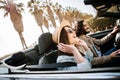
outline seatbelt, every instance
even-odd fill
[[[73,62],[65,62],[61,63],[54,63],[46,64],[34,65],[30,65],[25,67],[25,69],[32,70],[54,70],[60,67],[65,67],[76,66],[77,64]]]

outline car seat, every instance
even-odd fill
[[[2,63],[4,63],[2,64],[11,69],[23,69],[21,68],[25,67],[26,64],[28,60],[27,59],[25,55],[24,56],[24,52],[18,52],[12,55],[7,57],[8,58],[3,59]]]
[[[25,56],[26,56],[28,60],[27,64],[29,65],[33,65],[38,64],[39,59],[41,56],[39,53],[38,44],[36,45],[31,49],[26,50],[25,52]]]
[[[58,54],[57,45],[53,42],[52,38],[52,34],[48,32],[46,33],[44,33],[39,37],[38,42],[39,54],[43,56],[39,59],[39,64],[37,65],[29,65],[24,68],[29,70],[33,71],[31,70],[35,71],[38,70],[36,71],[41,70],[57,70],[59,66],[60,67],[63,67],[76,66],[76,63],[71,62],[57,63],[56,64],[56,60],[58,56]]]
[[[39,37],[38,42],[38,46],[40,55],[44,55],[39,59],[39,64],[53,63],[56,63],[56,59],[58,55],[57,52],[56,48],[57,50],[57,45],[53,42],[52,38],[52,34],[48,32],[43,34]]]
[[[38,45],[40,53],[40,54],[44,54],[43,55],[39,60],[39,62],[38,66],[33,66],[35,65],[26,67],[30,69],[33,70],[31,69],[36,70],[34,69],[39,70],[55,70],[59,67],[65,67],[72,66],[76,66],[76,63],[70,62],[56,63],[56,62],[58,55],[57,44],[53,42],[52,38],[52,34],[50,33],[45,33],[41,35],[39,39],[39,44]]]

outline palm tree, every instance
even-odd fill
[[[26,49],[27,47],[24,37],[22,33],[24,29],[23,30],[23,25],[21,11],[25,10],[21,7],[23,7],[23,4],[22,3],[16,4],[15,4],[13,0],[5,0],[7,1],[0,0],[0,4],[1,3],[4,5],[0,6],[0,9],[4,9],[6,12],[4,15],[4,17],[8,15],[9,13],[10,17],[10,18],[12,22],[15,29],[18,33],[23,47],[23,49]]]
[[[44,32],[42,26],[44,25],[48,30],[49,32],[49,22],[51,22],[54,28],[55,26],[56,28],[56,23],[52,9],[52,6],[51,8],[52,4],[49,0],[47,1],[48,0],[44,1],[34,0],[30,0],[28,3],[28,8],[30,8],[30,10],[28,10],[32,13],[30,14],[33,14],[38,25],[38,27],[39,25],[42,31],[43,34]]]
[[[56,23],[53,10],[55,10],[50,6],[54,6],[51,4],[53,3],[49,1],[51,0],[46,0],[46,10],[48,14],[49,18],[52,23],[53,27],[56,27]]]
[[[30,10],[28,10],[32,13],[30,14],[33,14],[36,21],[38,25],[41,29],[42,33],[44,33],[42,26],[43,26],[43,11],[41,6],[39,6],[40,2],[41,1],[31,0],[32,1],[28,2],[28,8],[30,8]]]
[[[44,17],[44,22],[43,20],[44,25],[48,30],[49,32],[49,23],[47,19],[46,18],[48,17]]]
[[[62,19],[63,21],[63,17],[62,13],[63,9],[62,6],[57,3],[54,5],[53,4],[53,8],[58,18],[60,23],[61,23]]]

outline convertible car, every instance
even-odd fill
[[[120,65],[114,65],[111,67],[94,67],[90,70],[82,71],[75,70],[67,71],[60,71],[59,72],[58,67],[63,67],[76,65],[67,62],[65,63],[56,63],[56,60],[58,51],[56,46],[57,46],[52,40],[52,34],[48,32],[47,33],[43,33],[39,38],[38,40],[38,44],[33,47],[33,48],[25,50],[26,51],[20,51],[2,60],[0,66],[0,80],[34,80],[74,80],[94,80],[92,79],[99,80],[119,80],[120,78]],[[97,16],[100,17],[107,17],[120,18],[120,0],[84,0],[84,3],[87,5],[92,5],[98,12]],[[108,30],[97,32],[93,34],[91,34],[89,35],[95,38],[101,38],[105,36],[112,31],[112,29],[108,29]],[[115,40],[117,37],[116,35],[113,39],[101,47],[102,52],[104,52],[113,47],[115,42]],[[119,8],[118,9],[119,12],[108,12],[109,8],[113,6],[114,5],[115,5]],[[118,26],[120,26],[119,21],[118,22]],[[120,36],[119,33],[118,36]],[[120,64],[119,62],[118,64]]]

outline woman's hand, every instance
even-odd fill
[[[82,46],[86,51],[89,50],[89,49],[85,41],[81,39],[77,38],[76,39],[76,46]]]
[[[72,53],[73,55],[74,51],[75,53],[77,49],[74,45],[70,45],[61,43],[59,44],[57,45],[59,46],[57,46],[60,51],[71,54]]]
[[[115,51],[110,54],[110,55],[112,58],[116,57],[120,57],[120,49],[119,49]]]
[[[70,45],[61,43],[59,44],[58,45],[58,49],[63,52],[70,54],[73,54],[78,64],[79,63],[86,61],[84,60],[86,59],[82,56],[74,45]]]

